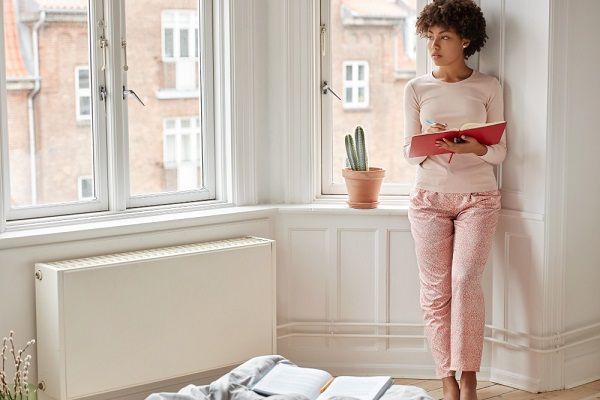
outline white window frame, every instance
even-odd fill
[[[91,83],[90,71],[89,66],[76,66],[75,71],[75,79],[76,119],[78,121],[87,121],[91,120],[92,116],[91,88],[83,89],[80,86],[80,71],[87,70],[88,74],[88,84],[92,84]],[[82,97],[90,97],[90,114],[85,115],[81,113],[80,101]]]
[[[369,65],[367,61],[344,61],[342,64],[343,90],[342,100],[343,100],[344,109],[363,109],[369,107]],[[357,96],[361,87],[364,91],[364,101],[359,101]],[[364,79],[360,80],[359,77],[359,71],[360,67],[364,67]],[[347,67],[351,67],[351,78],[353,79],[348,80]],[[347,102],[347,90],[351,90],[351,100]]]
[[[129,188],[129,156],[128,152],[127,99],[122,98],[123,87],[127,87],[127,72],[123,67],[125,54],[121,46],[109,46],[103,50],[100,46],[101,38],[106,38],[109,43],[121,43],[125,38],[125,2],[91,2],[88,16],[89,43],[90,93],[92,104],[93,165],[94,199],[57,204],[37,205],[15,208],[10,204],[10,187],[5,64],[0,62],[0,164],[2,168],[0,180],[3,195],[0,201],[0,232],[9,229],[20,229],[24,226],[54,225],[92,218],[121,218],[125,215],[178,212],[184,210],[209,208],[232,205],[227,183],[231,178],[229,149],[223,145],[225,133],[229,133],[229,121],[232,106],[223,99],[230,94],[231,88],[223,83],[229,78],[231,38],[225,34],[230,28],[231,5],[224,5],[215,1],[198,1],[198,33],[199,55],[203,65],[199,70],[199,104],[203,105],[200,116],[202,136],[202,179],[203,185],[202,189],[151,195],[131,196]],[[0,52],[4,51],[3,24],[0,24]],[[108,95],[105,99],[100,98],[100,87],[105,87]],[[213,3],[217,15],[214,22],[217,31],[213,36]],[[219,70],[219,85],[214,82],[215,69]],[[0,3],[0,17],[4,16],[3,9]],[[191,40],[195,46],[193,30]]]
[[[202,177],[203,187],[199,189],[176,192],[169,192],[139,195],[131,195],[130,190],[128,170],[126,175],[119,184],[123,192],[127,193],[125,204],[121,204],[117,207],[125,209],[189,202],[212,200],[216,200],[215,145],[216,141],[215,132],[215,125],[214,72],[212,67],[214,64],[213,45],[213,5],[211,1],[201,1],[198,11],[199,20],[199,43],[201,54],[199,54],[203,67],[199,68],[200,74],[198,79],[200,90],[199,104],[204,105],[200,111],[202,150]],[[123,73],[121,86],[127,87],[127,74]],[[123,110],[123,121],[127,121],[127,103]],[[128,138],[128,127],[124,123],[125,138]],[[129,156],[127,151],[123,156],[125,164]],[[161,26],[161,41],[164,41],[164,33]],[[124,8],[124,1],[120,6]],[[125,15],[124,9],[121,15]]]
[[[346,183],[338,183],[333,181],[333,146],[339,146],[339,143],[333,143],[333,123],[332,112],[333,102],[340,102],[329,91],[325,94],[321,91],[320,101],[316,104],[321,107],[316,111],[320,112],[320,124],[318,133],[320,138],[320,191],[316,195],[321,199],[338,198],[342,195],[347,195]],[[320,74],[320,83],[325,81],[329,83],[333,81],[332,61],[330,49],[334,47],[330,33],[331,9],[331,0],[320,0],[320,24],[326,27],[325,33],[320,42],[325,48],[317,47],[318,54],[316,67]],[[391,184],[384,181],[380,193],[383,199],[388,198],[395,198],[399,196],[408,196],[412,182]],[[425,40],[417,37],[417,58],[416,67],[418,76],[426,73],[429,67]],[[427,3],[427,0],[417,0],[417,16]],[[345,89],[333,87],[334,91],[339,94],[343,102],[345,98]],[[398,148],[398,156],[402,158],[402,149]]]

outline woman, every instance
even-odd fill
[[[439,141],[437,145],[452,152],[439,155],[409,158],[410,136],[424,132],[435,132],[459,127],[466,122],[494,122],[504,120],[502,90],[497,79],[469,68],[464,60],[481,49],[486,41],[485,20],[479,7],[470,0],[436,0],[424,8],[416,22],[417,34],[427,38],[428,51],[435,67],[433,72],[413,79],[405,86],[405,137],[404,156],[410,164],[417,166],[416,183],[411,191],[408,215],[415,244],[420,280],[420,302],[425,322],[425,331],[436,366],[436,375],[443,380],[444,399],[476,400],[476,372],[480,369],[485,319],[484,299],[481,282],[497,223],[501,197],[492,167],[504,161],[506,153],[505,133],[497,145],[487,146],[470,137],[463,137],[464,143],[455,143],[447,140]],[[455,378],[456,370],[461,370],[460,388]]]

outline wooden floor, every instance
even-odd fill
[[[477,387],[478,400],[494,399],[495,400],[503,399],[518,400],[541,399],[566,400],[587,400],[600,399],[600,379],[593,382],[570,389],[564,390],[551,391],[542,393],[531,393],[517,389],[487,381],[479,381]],[[435,399],[442,399],[442,380],[433,380],[407,379],[394,379],[395,384],[404,385],[412,385],[420,387],[428,391],[429,395]]]

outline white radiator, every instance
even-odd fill
[[[38,379],[44,390],[37,391],[40,399],[78,399],[197,373],[239,363],[260,354],[276,354],[275,315],[275,241],[254,237],[232,239],[57,262],[36,264],[36,300]]]

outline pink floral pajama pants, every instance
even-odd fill
[[[495,232],[501,203],[500,190],[468,193],[444,193],[415,188],[411,192],[408,216],[415,245],[420,281],[420,303],[425,323],[425,333],[431,349],[436,368],[436,378],[453,376],[457,370],[466,371],[479,371],[482,356],[485,319],[484,297],[481,281]]]

